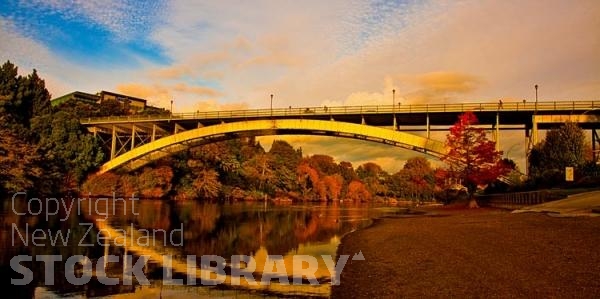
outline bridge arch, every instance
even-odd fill
[[[148,163],[186,149],[191,145],[204,144],[224,140],[247,136],[288,135],[323,135],[359,139],[387,144],[428,154],[437,157],[445,155],[447,151],[443,142],[403,132],[372,126],[344,122],[307,119],[275,119],[271,120],[260,120],[242,121],[213,125],[185,131],[158,139],[152,142],[142,145],[114,158],[102,165],[99,174],[120,168],[134,170]]]

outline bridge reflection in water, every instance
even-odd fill
[[[134,256],[134,264],[141,255],[149,259],[145,271],[151,282],[151,286],[137,286],[134,292],[142,294],[155,291],[157,283],[162,287],[163,268],[169,268],[173,276],[187,283],[187,275],[196,277],[195,286],[164,286],[173,289],[194,289],[209,277],[221,283],[217,288],[207,287],[191,292],[226,292],[227,288],[234,292],[247,292],[261,294],[314,296],[325,297],[330,294],[332,274],[325,263],[336,263],[336,251],[342,235],[368,224],[371,217],[383,214],[386,210],[361,206],[320,205],[284,206],[270,206],[265,208],[264,204],[249,204],[219,205],[194,202],[174,202],[144,200],[133,203],[140,215],[120,212],[130,207],[117,206],[114,214],[104,220],[105,211],[112,213],[114,207],[108,207],[108,211],[101,210],[85,216],[111,241],[103,247],[104,256],[117,254],[121,260],[117,263],[108,263],[109,276],[122,274],[126,263],[121,259],[128,255]],[[292,284],[294,263],[293,256],[298,254],[315,257],[319,265],[314,273],[319,285],[312,285],[305,278],[300,286]],[[238,283],[231,278],[231,255],[248,255],[254,258],[256,267],[252,274],[257,284],[251,284],[242,276]],[[156,240],[150,240],[150,246],[136,242],[142,235],[141,229],[169,231],[183,224],[183,247],[163,245],[164,237],[157,233]],[[266,286],[260,283],[262,274],[266,272],[268,254],[282,256],[289,284],[281,284],[276,276]],[[201,255],[219,255],[226,259],[227,266],[224,276],[200,266]],[[196,267],[189,267],[186,259],[188,255],[196,255]],[[332,260],[324,260],[321,255],[330,255]],[[245,273],[243,267],[238,273]]]

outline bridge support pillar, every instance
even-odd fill
[[[532,126],[530,138],[532,147],[538,143],[538,124],[537,117],[535,114],[532,118]]]
[[[364,116],[361,115],[361,125],[366,125],[366,122]]]
[[[495,132],[496,150],[497,151],[501,150],[500,149],[500,134],[499,130],[500,122],[500,116],[498,112],[496,115]]]
[[[431,134],[430,127],[430,118],[429,113],[427,113],[426,118],[426,134],[428,139],[430,139],[430,132]]]
[[[115,158],[116,148],[117,137],[116,130],[116,126],[114,125],[112,125],[112,133],[111,146],[111,150],[110,154],[111,156],[111,160]]]
[[[598,145],[600,145],[600,139],[598,134],[595,128],[593,129],[592,130],[592,147],[593,161],[597,163],[599,158],[599,154],[598,152],[599,150]]]
[[[151,142],[154,142],[156,138],[156,133],[157,125],[155,124],[154,123],[152,127]]]
[[[182,131],[185,131],[185,127],[184,129],[181,125],[177,124],[175,124],[174,133],[175,134],[176,134]]]
[[[136,128],[136,126],[134,125],[132,125],[131,142],[131,149],[132,151],[135,147]]]

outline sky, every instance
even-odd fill
[[[354,1],[350,0],[308,1],[155,1],[109,0],[65,1],[53,0],[2,0],[0,4],[0,60],[14,62],[24,74],[37,69],[54,98],[76,90],[93,93],[103,90],[114,91],[148,99],[149,104],[168,108],[174,99],[174,112],[181,112],[269,107],[272,93],[274,107],[391,104],[391,89],[396,89],[396,100],[405,103],[504,102],[535,98],[534,84],[539,84],[539,101],[562,100],[600,100],[600,3],[596,0],[557,1],[553,0],[459,1]],[[378,144],[335,138],[292,136],[262,138],[260,142],[267,147],[273,139],[284,139],[303,148],[304,154],[322,153],[334,156],[338,161],[347,160],[356,165],[373,159],[389,171],[399,170],[407,158],[418,155],[413,152]],[[501,135],[501,144],[506,156],[524,164],[525,138],[521,132]],[[442,133],[432,137],[443,140]]]

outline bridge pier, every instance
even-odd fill
[[[426,115],[426,135],[429,140],[430,138],[430,117],[428,112]]]
[[[116,154],[116,126],[114,125],[112,125],[111,149],[110,152],[111,160],[115,158]]]
[[[132,125],[131,140],[131,149],[132,151],[135,147],[135,142],[136,126],[134,125]]]
[[[500,149],[500,134],[499,130],[500,124],[500,115],[498,111],[496,114],[495,132],[496,150],[497,151],[501,150]]]
[[[592,149],[593,161],[597,163],[599,158],[598,152],[599,150],[597,145],[600,145],[600,139],[598,134],[595,128],[593,128],[592,131]]]

